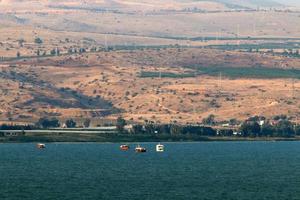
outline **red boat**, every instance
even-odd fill
[[[126,151],[130,149],[129,145],[121,145],[120,148],[122,151]]]

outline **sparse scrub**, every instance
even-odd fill
[[[140,75],[141,78],[186,78],[195,77],[195,74],[189,73],[184,73],[180,74],[168,72],[154,72],[146,71],[142,71]]]

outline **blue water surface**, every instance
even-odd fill
[[[131,144],[131,151],[123,152],[119,150],[119,144],[84,143],[74,144],[70,143],[54,144],[47,144],[47,148],[43,150],[36,149],[35,144],[0,144],[0,199],[11,200],[19,200],[56,199],[67,200],[82,199],[86,200],[105,199],[120,199],[124,200],[145,199],[154,200],[165,199],[234,200],[287,200],[300,199],[300,142],[213,142],[209,143],[165,143],[166,152],[162,153],[155,152],[155,143],[145,143],[141,145],[147,148],[148,152],[139,154],[134,152],[135,144]]]

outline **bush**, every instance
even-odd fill
[[[90,119],[86,119],[83,124],[85,128],[86,126],[86,128],[90,127],[91,120]]]
[[[39,37],[35,38],[34,42],[37,44],[42,44],[43,42],[44,41],[40,38]]]
[[[55,118],[47,119],[49,118],[40,118],[38,122],[37,121],[36,126],[40,127],[41,128],[47,129],[48,128],[56,128],[60,126],[59,120]]]
[[[222,129],[218,131],[219,136],[233,136],[233,130],[227,129]]]
[[[69,128],[75,128],[76,126],[76,122],[72,119],[68,119],[65,123],[66,127]]]
[[[30,125],[11,125],[3,124],[0,126],[0,130],[31,130],[35,128],[34,126]]]
[[[215,123],[215,116],[211,114],[212,115],[207,116],[209,117],[203,119],[202,122],[203,124],[210,125],[214,125]]]

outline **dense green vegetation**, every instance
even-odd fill
[[[76,123],[73,119],[69,119],[67,120],[66,120],[65,124],[67,128],[76,128]]]
[[[261,120],[261,118],[257,118],[253,117],[255,118],[250,118],[241,124],[240,128],[215,129],[211,127],[206,126],[192,125],[183,125],[167,124],[163,125],[153,124],[139,125],[135,125],[130,133],[133,135],[137,134],[154,135],[168,135],[172,136],[177,135],[189,135],[213,137],[218,137],[222,136],[231,137],[245,137],[243,138],[252,137],[250,138],[259,137],[275,137],[288,138],[298,136],[300,135],[300,126],[292,123],[290,120],[284,119],[275,120],[273,124],[266,120]],[[260,121],[265,121],[261,126],[259,123]]]
[[[212,48],[226,50],[230,50],[249,49],[291,49],[298,48],[299,42],[294,42],[278,43],[275,42],[271,43],[253,44],[234,44],[216,45],[209,45],[205,47],[208,48]]]
[[[186,38],[193,41],[200,41],[205,40],[203,41],[210,40],[241,40],[258,41],[297,41],[300,39],[298,38],[290,38],[272,37],[196,37],[192,38]]]
[[[35,126],[27,125],[11,125],[4,124],[0,125],[0,130],[32,130],[36,128]]]
[[[123,117],[118,117],[116,124],[116,128],[119,133],[124,133],[125,131],[126,122],[125,119],[121,118]]]
[[[281,119],[272,124],[268,121],[262,125],[259,125],[258,121],[252,120],[248,120],[243,123],[240,128],[241,133],[240,131],[241,136],[246,137],[279,137],[288,138],[300,135],[300,126],[298,125],[293,124],[293,123],[286,119]]]
[[[158,135],[188,135],[209,136],[216,136],[217,131],[210,127],[200,126],[186,125],[166,124],[156,124],[148,123],[150,124],[142,125],[134,125],[132,131],[131,129],[130,134],[136,135],[134,134]]]
[[[219,76],[221,72],[223,77],[224,76],[234,78],[246,77],[253,78],[293,78],[300,79],[300,70],[296,69],[284,69],[276,68],[254,67],[213,67],[192,66],[194,67],[189,67],[196,70],[203,74],[214,76]]]
[[[60,126],[59,120],[55,118],[47,119],[49,118],[40,118],[38,122],[36,123],[36,127],[45,128],[43,129],[52,128],[56,128]]]
[[[285,139],[300,140],[300,126],[293,123],[286,119],[280,119],[273,124],[267,121],[261,126],[254,117],[242,123],[241,127],[229,129],[227,128],[222,129],[205,126],[193,125],[161,124],[154,124],[150,123],[142,125],[134,125],[130,131],[123,129],[114,132],[100,133],[82,133],[79,131],[73,132],[71,131],[67,133],[63,132],[53,132],[50,130],[47,132],[34,132],[29,131],[38,127],[15,126],[10,127],[6,125],[0,127],[3,130],[24,130],[15,136],[5,136],[4,133],[0,133],[0,142],[128,142],[173,141],[208,141],[223,140],[227,141],[242,140],[266,140],[269,138],[270,140]]]
[[[290,118],[284,115],[278,115],[269,120],[262,116],[254,116],[241,123],[235,124],[229,122],[230,126],[221,128],[221,125],[214,120],[214,116],[210,116],[201,122],[206,125],[191,125],[169,124],[156,124],[152,122],[132,125],[132,129],[126,129],[125,125],[128,123],[123,118],[119,117],[116,123],[116,128],[111,130],[97,132],[86,129],[67,129],[76,127],[76,122],[71,119],[67,120],[66,123],[68,128],[58,129],[51,129],[51,127],[56,127],[61,123],[55,118],[51,119],[41,118],[35,126],[5,125],[0,125],[0,130],[19,130],[17,135],[4,134],[4,132],[0,132],[0,142],[9,142],[13,141],[18,142],[88,142],[126,142],[159,141],[198,141],[221,140],[249,140],[247,139],[264,140],[267,138],[274,139],[300,139],[300,125],[293,123]],[[43,131],[44,128],[48,126],[47,131]]]
[[[284,37],[245,37],[226,37],[218,36],[220,37],[214,36],[209,36],[193,37],[175,36],[159,35],[161,36],[154,36],[157,38],[171,39],[178,40],[182,40],[199,41],[203,41],[220,40],[224,40],[228,41],[233,40],[233,41],[238,40],[259,41],[298,41],[300,38]]]

